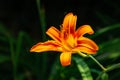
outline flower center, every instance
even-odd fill
[[[63,42],[62,47],[63,45],[63,50],[68,51],[70,51],[71,53],[72,49],[74,49],[77,44],[77,42],[75,38],[74,39],[73,35],[71,35],[67,36],[67,37]]]

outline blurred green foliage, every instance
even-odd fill
[[[0,80],[118,80],[120,77],[120,29],[120,22],[114,19],[110,16],[99,11],[94,12],[96,13],[95,17],[97,17],[102,23],[102,24],[107,26],[105,26],[96,30],[94,35],[88,36],[91,38],[96,41],[100,48],[100,49],[97,54],[93,55],[97,60],[107,68],[106,72],[101,69],[94,61],[89,58],[84,58],[78,55],[73,55],[72,61],[71,65],[66,67],[62,67],[59,61],[59,55],[57,54],[56,56],[51,54],[45,53],[39,53],[41,54],[35,53],[30,53],[29,51],[31,47],[35,43],[37,43],[37,40],[33,39],[29,34],[24,31],[19,31],[16,36],[15,34],[14,36],[13,32],[2,23],[0,23]],[[45,41],[47,37],[46,36],[45,32],[46,28],[46,20],[45,13],[46,15],[44,8],[41,8],[40,1],[38,0],[36,1],[40,20],[40,24],[42,33],[42,41]],[[112,1],[108,1],[110,2],[105,2],[110,5],[109,6],[114,8],[119,12],[118,10],[120,7],[114,4],[118,4],[116,3],[112,3]],[[58,52],[48,52],[50,53],[54,53],[56,54]]]

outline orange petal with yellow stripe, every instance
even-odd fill
[[[91,49],[93,49],[97,51],[99,48],[96,43],[92,40],[88,38],[84,37],[80,37],[77,41],[77,44],[80,45],[85,46]]]
[[[78,45],[75,49],[72,50],[76,52],[77,51],[78,52],[82,52],[88,54],[95,54],[96,52],[96,50],[94,49],[92,49],[88,47],[82,45]]]
[[[90,27],[92,26],[86,25],[82,25],[84,26],[80,26],[77,30],[75,34],[78,38],[82,36],[87,33],[89,34],[93,34],[94,32],[92,28]]]
[[[63,26],[62,30],[68,33],[68,34],[73,33],[75,32],[76,26],[77,16],[75,15],[72,14],[74,13],[68,13],[65,17],[63,21],[62,28]]]
[[[53,26],[49,28],[46,33],[48,35],[53,39],[58,42],[61,42],[60,37],[60,31],[54,27]]]
[[[39,52],[52,51],[60,51],[61,53],[62,49],[57,42],[56,42],[52,40],[51,40],[49,41],[43,42],[45,43],[40,42],[33,46],[30,50],[30,52]]]
[[[69,52],[64,52],[62,53],[61,53],[60,57],[60,61],[62,65],[63,66],[67,66],[71,64],[71,55],[73,55]]]

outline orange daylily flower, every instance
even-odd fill
[[[93,34],[94,32],[92,28],[88,25],[84,25],[80,27],[76,30],[76,26],[77,16],[72,13],[68,13],[65,17],[63,21],[63,23],[61,27],[60,31],[53,26],[48,29],[46,33],[46,34],[50,36],[53,40],[49,40],[45,42],[40,42],[33,46],[30,50],[30,52],[38,52],[51,51],[55,51],[62,52],[60,56],[60,61],[62,65],[62,66],[66,66],[71,64],[71,58],[72,54],[80,52],[82,52],[86,54],[95,54],[97,52],[98,48],[98,47],[95,42],[88,38],[83,36],[83,35],[87,33],[89,34]]]

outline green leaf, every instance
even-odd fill
[[[59,58],[57,57],[52,67],[51,66],[50,76],[49,74],[48,80],[53,80],[58,79],[59,72],[60,68],[59,63]]]
[[[0,63],[6,62],[6,61],[10,60],[10,57],[3,55],[0,54]]]
[[[72,77],[71,76],[70,80],[78,80],[76,78]]]
[[[100,50],[98,51],[98,54],[100,53],[101,55],[97,57],[98,60],[100,60],[100,59],[115,59],[115,58],[119,58],[120,57],[120,38],[113,39],[107,42],[105,42],[102,44],[99,45],[100,48]],[[102,53],[102,54],[101,53]]]
[[[16,51],[15,56],[16,54],[15,60],[17,64],[18,60],[22,46],[22,44],[24,32],[19,32],[19,33],[16,45]]]
[[[102,80],[108,80],[108,74],[107,73],[103,73],[101,77]]]
[[[92,37],[94,38],[103,34],[104,33],[108,32],[108,31],[116,29],[120,29],[120,23],[116,24],[115,24],[108,26],[107,26],[104,28],[99,29]]]
[[[82,80],[93,80],[90,70],[86,63],[80,58],[74,58],[75,61],[77,65],[78,69],[81,74],[82,78]]]
[[[112,71],[112,70],[120,68],[120,63],[116,63],[118,64],[113,64],[108,67],[107,68],[107,73],[108,71]]]
[[[108,74],[104,72],[101,72],[97,78],[95,79],[98,80],[108,80]]]

